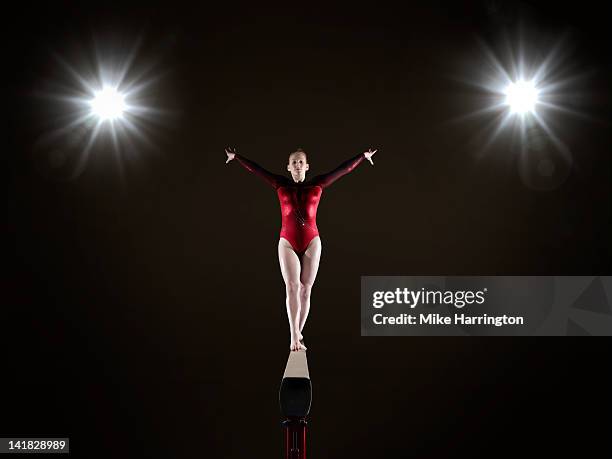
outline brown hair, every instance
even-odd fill
[[[306,159],[306,162],[308,162],[307,155],[307,153],[301,148],[297,148],[294,152],[290,153],[289,157],[294,154],[299,153],[305,154],[304,155]]]

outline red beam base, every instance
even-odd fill
[[[307,423],[304,418],[289,418],[282,423],[284,429],[285,445],[285,459],[306,459],[306,427]]]

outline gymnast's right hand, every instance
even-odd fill
[[[226,164],[230,162],[230,161],[234,159],[236,152],[235,148],[229,147],[228,146],[225,150],[225,151],[227,155],[227,159]]]

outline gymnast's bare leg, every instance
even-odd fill
[[[310,243],[301,260],[300,289],[300,303],[301,309],[299,330],[302,331],[310,309],[310,300],[312,288],[318,271],[322,248],[320,237],[316,236]]]
[[[307,348],[299,340],[303,338],[301,332],[307,317],[310,305],[310,295],[318,268],[321,251],[321,241],[317,235],[310,243],[301,260],[298,256],[289,242],[283,238],[279,238],[278,252],[281,271],[286,287],[286,305],[289,322],[291,343],[289,348],[293,351]]]

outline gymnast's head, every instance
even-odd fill
[[[306,172],[309,168],[306,152],[303,149],[299,148],[289,155],[287,170],[291,173],[292,177],[295,182],[303,182],[305,179]]]

